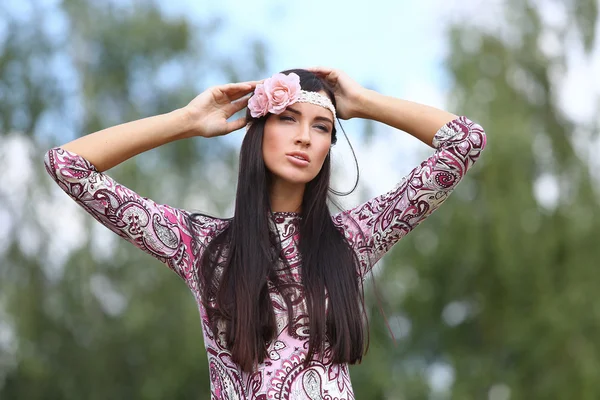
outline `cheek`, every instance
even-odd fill
[[[273,131],[269,129],[265,129],[262,146],[262,151],[263,159],[268,168],[271,169],[275,161],[274,159],[277,154],[281,153],[283,148],[280,136],[275,135]]]
[[[317,150],[315,155],[318,157],[319,163],[319,167],[320,169],[325,159],[329,152],[331,145],[331,144],[330,140],[326,139],[325,139],[316,144],[315,142],[317,148],[314,150]]]

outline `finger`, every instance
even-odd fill
[[[254,89],[249,89],[251,90],[246,90],[235,92],[228,94],[227,94],[230,101],[233,102],[238,100],[244,97],[244,96],[248,96],[249,99],[249,93]]]
[[[246,107],[247,107],[250,97],[251,96],[247,95],[241,99],[236,101],[231,104],[231,115],[235,114],[236,112],[240,111]]]
[[[243,117],[230,122],[227,122],[227,130],[228,132],[232,132],[240,129],[246,126],[246,122],[247,122],[245,117]]]
[[[259,84],[263,82],[263,80],[259,81],[250,81],[234,83],[223,85],[223,90],[230,91],[246,90],[250,89],[252,90]]]
[[[257,87],[255,86],[262,83],[266,80],[264,79],[260,80],[258,80],[242,82],[244,83],[252,85],[253,87]]]
[[[233,84],[228,88],[224,88],[224,92],[231,101],[237,100],[255,90],[258,81],[254,81],[252,82],[246,82],[238,84]]]
[[[217,103],[221,105],[226,105],[239,98],[242,97],[253,90],[250,86],[246,85],[230,84],[225,85],[217,86],[213,88],[213,95]]]
[[[333,69],[328,67],[320,66],[314,66],[316,67],[311,67],[307,68],[307,70],[319,75],[328,75],[332,73],[333,71]]]
[[[232,84],[227,84],[220,87],[218,88],[226,94],[229,95],[238,94],[236,93],[244,92],[248,93],[249,92],[255,88],[251,85],[246,83],[230,83]]]
[[[318,72],[329,71],[333,69],[328,67],[322,66],[311,66],[313,67],[308,67],[307,70],[315,72]]]

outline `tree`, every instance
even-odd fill
[[[565,75],[567,50],[580,46],[589,54],[595,43],[598,3],[592,0],[562,2],[566,22],[563,27],[544,24],[541,13],[544,2],[506,1],[497,31],[467,23],[464,17],[448,31],[451,48],[446,64],[453,79],[451,108],[481,123],[489,134],[488,146],[479,162],[440,210],[392,251],[377,281],[397,314],[390,319],[400,337],[399,346],[376,347],[361,368],[378,372],[383,367],[400,379],[380,382],[380,392],[361,386],[356,398],[545,399],[594,399],[600,397],[600,349],[599,296],[596,283],[600,281],[598,235],[600,231],[599,199],[587,154],[579,151],[598,137],[597,121],[573,121],[560,107],[557,86]],[[549,35],[558,45],[552,54],[539,47],[544,35]],[[373,340],[385,341],[386,331],[375,331]]]
[[[0,248],[0,336],[8,339],[0,341],[0,398],[15,399],[124,399],[203,398],[208,396],[208,374],[197,308],[187,287],[160,263],[119,239],[91,219],[48,179],[41,162],[45,150],[81,135],[125,121],[165,112],[184,105],[207,86],[206,71],[223,75],[224,80],[235,81],[257,76],[264,67],[264,48],[260,42],[247,40],[255,59],[239,63],[221,55],[207,53],[206,43],[218,33],[219,20],[196,27],[184,18],[166,18],[151,0],[118,5],[109,1],[66,0],[57,5],[45,5],[35,1],[22,1],[22,8],[0,5],[1,25],[6,24],[0,57],[0,145],[6,164],[0,194],[0,214],[6,222],[6,239]],[[235,183],[215,181],[215,170],[225,179],[232,174],[236,152],[224,140],[175,142],[139,156],[110,171],[111,176],[145,196],[180,207],[222,213],[233,196]],[[201,193],[211,193],[212,204]]]

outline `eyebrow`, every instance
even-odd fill
[[[333,126],[333,121],[329,118],[321,116],[317,116],[316,118],[315,116],[315,120],[325,121],[331,123]],[[297,115],[301,116],[303,114],[298,110],[294,109],[290,107],[289,106],[286,110],[291,112]]]

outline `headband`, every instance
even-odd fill
[[[320,106],[328,109],[332,112],[334,121],[336,118],[336,111],[331,101],[328,97],[317,92],[307,91],[301,89],[299,76],[293,72],[288,75],[277,73],[256,86],[254,93],[248,103],[248,108],[253,118],[259,118],[269,113],[276,114],[280,114],[289,106],[296,103],[308,103]]]

